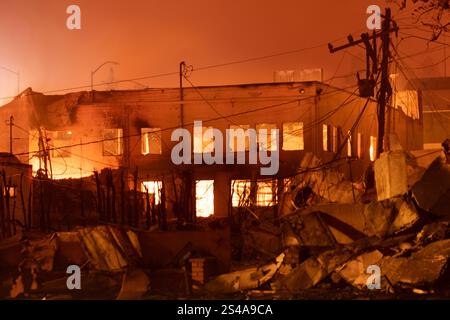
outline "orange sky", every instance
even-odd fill
[[[196,67],[255,57],[317,45],[353,34],[355,38],[367,30],[365,26],[367,6],[371,4],[383,4],[385,1],[365,0],[242,0],[238,1],[224,0],[64,0],[0,0],[0,65],[21,73],[21,89],[31,87],[38,92],[86,85],[90,85],[90,71],[106,60],[114,60],[120,63],[112,73],[109,66],[96,73],[95,82],[100,83],[113,79],[118,80],[176,71],[181,59]],[[195,72],[190,77],[195,85],[259,82],[272,82],[273,70],[284,70],[323,67],[326,79],[335,74],[344,75],[364,67],[353,55],[364,57],[364,51],[359,48],[351,49],[337,69],[343,53],[330,54],[326,46],[312,50],[254,62]],[[66,7],[74,3],[81,7],[82,30],[68,30],[66,26]],[[16,76],[0,69],[0,98],[16,94]],[[443,49],[409,59],[407,63],[414,67],[441,61],[446,56]],[[402,42],[400,49],[407,55],[426,50],[427,41],[409,39]],[[178,86],[177,75],[139,81],[146,87]],[[444,76],[444,63],[432,68],[416,70],[418,75]],[[139,88],[136,83],[128,82],[115,88]],[[407,12],[400,12],[401,23],[410,23]],[[343,79],[353,85],[354,77]],[[334,43],[338,45],[347,41],[343,39]],[[431,43],[431,48],[440,47]]]

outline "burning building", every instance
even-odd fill
[[[164,200],[168,213],[184,214],[191,220],[198,216],[228,217],[232,207],[237,205],[240,191],[247,188],[251,190],[249,201],[259,207],[275,206],[283,189],[283,181],[295,173],[306,152],[313,152],[325,163],[335,161],[342,173],[349,177],[361,177],[368,165],[375,160],[377,147],[377,108],[375,100],[362,99],[353,92],[312,81],[300,82],[197,87],[137,90],[133,91],[81,92],[59,95],[45,95],[28,89],[0,109],[0,117],[5,120],[14,117],[13,136],[13,152],[21,161],[32,164],[34,172],[42,172],[54,179],[86,177],[105,168],[124,169],[133,174],[137,172],[140,188],[152,194],[157,204]],[[228,129],[243,129],[245,143],[238,143],[235,137],[222,143],[223,149],[248,158],[251,141],[247,129],[254,129],[258,136],[256,143],[258,150],[279,151],[279,169],[274,176],[262,176],[260,170],[262,163],[225,164],[186,164],[176,165],[171,157],[172,150],[177,143],[170,138],[175,129],[184,128],[190,132],[193,146],[189,157],[212,151],[214,139],[198,135],[194,129],[194,121],[202,121],[203,129],[214,128],[224,133]],[[420,112],[416,103],[399,108],[389,107],[388,115],[395,124],[395,130],[405,150],[421,149],[422,141]],[[263,131],[279,129],[279,145],[273,135],[268,135],[264,141],[260,140]],[[0,138],[2,150],[8,149],[9,135],[3,130]]]

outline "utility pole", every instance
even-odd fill
[[[14,154],[13,153],[13,137],[12,128],[14,124],[14,119],[12,115],[11,115],[9,119],[8,126],[9,124],[9,133],[10,155]]]
[[[366,71],[366,79],[360,79],[358,74],[357,74],[360,97],[370,97],[374,96],[374,90],[376,86],[376,75],[378,72],[378,60],[376,39],[381,37],[381,48],[382,52],[381,67],[381,83],[377,95],[378,106],[377,111],[378,129],[377,150],[377,158],[384,149],[383,143],[385,131],[385,122],[386,106],[392,94],[392,90],[389,79],[389,62],[390,54],[389,50],[390,44],[390,32],[398,32],[398,27],[394,21],[392,29],[391,26],[392,21],[390,8],[387,8],[384,17],[382,28],[381,32],[374,32],[371,36],[367,33],[361,34],[361,39],[355,41],[352,36],[348,36],[348,43],[339,47],[335,48],[332,44],[328,44],[330,53],[332,53],[362,44],[365,44],[367,62]],[[370,40],[374,40],[371,45]],[[372,68],[369,67],[372,62]]]
[[[180,105],[180,124],[181,128],[183,127],[184,123],[184,107],[183,102],[184,98],[183,85],[183,77],[185,73],[186,68],[186,64],[185,61],[181,61],[179,67],[179,77]]]
[[[389,79],[389,62],[390,54],[389,50],[390,46],[390,32],[391,16],[391,12],[389,8],[387,8],[383,24],[382,35],[382,50],[381,73],[381,80],[380,89],[378,95],[378,130],[377,153],[377,158],[383,152],[384,148],[383,144],[385,131],[385,123],[386,105],[392,93],[392,90]]]

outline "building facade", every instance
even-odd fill
[[[417,89],[419,93],[420,100],[420,104],[423,110],[423,135],[424,149],[440,149],[443,141],[450,137],[450,77],[444,78],[430,78],[416,79],[412,81],[412,88]]]
[[[100,92],[82,92],[50,96],[27,90],[0,109],[0,120],[9,120],[10,116],[14,116],[13,137],[13,152],[21,161],[33,164],[33,171],[44,170],[54,179],[87,177],[104,168],[124,168],[137,173],[143,189],[153,193],[157,204],[163,197],[169,213],[175,210],[182,196],[193,199],[191,206],[197,216],[226,216],[239,201],[237,194],[251,184],[252,195],[250,200],[257,206],[265,207],[275,205],[285,179],[295,174],[304,155],[308,152],[316,154],[323,163],[334,161],[346,175],[358,179],[376,156],[377,118],[377,106],[375,101],[359,97],[352,92],[329,86],[319,82],[293,82],[289,83],[276,83],[183,88],[182,95],[179,88]],[[422,119],[407,114],[400,108],[389,108],[395,126],[389,132],[395,132],[406,150],[422,149]],[[214,152],[214,142],[219,139],[197,135],[194,125],[199,120],[204,130],[212,128],[223,134],[222,151],[232,153],[236,163],[194,164],[196,155]],[[262,163],[250,161],[249,153],[254,147],[259,151],[277,151],[279,155],[279,167],[275,175],[267,176],[261,174]],[[171,137],[174,131],[183,127],[189,132],[191,149],[188,156],[192,164],[175,164],[172,153],[180,141]],[[0,131],[0,150],[9,150],[9,129]],[[235,136],[226,141],[226,129],[242,130],[241,141]],[[246,163],[236,164],[239,155],[245,155]],[[250,131],[256,132],[256,141],[251,138]],[[275,128],[279,134],[278,145],[276,140]],[[346,138],[353,127],[353,133]]]

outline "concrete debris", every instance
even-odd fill
[[[435,154],[420,154],[403,151],[393,139],[394,150],[381,155],[362,181],[351,182],[340,172],[331,168],[318,168],[321,162],[312,154],[305,154],[298,175],[285,186],[277,211],[272,208],[256,208],[249,219],[242,219],[240,224],[221,218],[216,221],[214,217],[197,230],[173,231],[135,231],[108,225],[90,226],[50,235],[34,233],[20,235],[0,241],[0,295],[11,298],[37,296],[47,299],[77,297],[64,287],[65,268],[72,264],[82,266],[83,276],[90,284],[99,282],[112,299],[146,299],[153,296],[196,298],[241,296],[255,298],[301,297],[307,292],[344,288],[359,296],[376,294],[374,290],[367,290],[373,274],[371,270],[379,266],[381,294],[397,294],[406,288],[410,294],[429,296],[443,289],[449,290],[450,226],[450,165],[441,157]],[[270,263],[260,264],[270,258]]]
[[[319,262],[315,258],[311,257],[292,270],[287,276],[278,283],[274,283],[272,287],[279,290],[287,289],[289,291],[294,292],[300,290],[305,290],[313,287],[319,283],[323,279],[328,275],[325,270]]]
[[[205,288],[208,291],[214,293],[226,293],[237,292],[245,290],[254,289],[259,287],[271,279],[279,269],[284,259],[284,252],[277,257],[273,263],[259,267],[255,267],[243,270],[217,276],[210,281],[206,283]]]
[[[390,228],[389,229],[389,234],[394,234],[409,228],[413,226],[420,218],[416,208],[412,203],[400,198],[393,199],[394,206],[394,219]]]
[[[306,206],[319,202],[324,203],[328,202],[333,203],[353,203],[361,198],[363,191],[355,187],[353,183],[345,179],[345,176],[337,170],[332,168],[320,170],[307,170],[318,167],[321,163],[319,159],[312,153],[306,153],[300,165],[299,172],[292,180],[287,191],[284,193],[281,208],[283,213],[286,214]]]
[[[110,226],[99,226],[97,227],[83,228],[78,230],[81,243],[90,262],[96,270],[105,271],[119,271],[136,265],[139,259],[140,253],[136,249],[129,237],[127,232]]]
[[[299,215],[295,217],[290,219],[290,227],[286,227],[285,229],[292,230],[296,233],[296,238],[298,239],[300,246],[332,246],[336,245],[336,240],[330,230],[326,224],[322,219],[320,213],[315,212],[305,215]],[[289,234],[287,237],[289,238]]]
[[[387,256],[382,259],[381,266],[382,273],[386,276],[393,285],[400,284],[415,285],[430,285],[436,282],[443,274],[447,267],[450,254],[450,239],[442,240],[430,244],[418,251],[413,253],[410,257],[402,257],[396,258]]]
[[[332,246],[338,244],[348,244],[361,238],[375,236],[382,237],[399,233],[413,226],[420,218],[416,209],[412,203],[401,198],[395,198],[378,202],[373,202],[366,204],[332,204],[318,205],[299,210],[289,215],[283,216],[283,220],[286,224],[283,228],[283,242],[307,246]]]
[[[294,268],[282,278],[272,284],[272,288],[280,290],[287,290],[291,292],[296,292],[300,290],[305,290],[314,287],[332,272],[351,258],[353,254],[352,252],[344,248],[326,251],[316,257],[311,257],[307,259],[298,266]]]
[[[381,154],[379,159],[375,160],[374,166],[377,195],[379,201],[402,195],[408,191],[408,184],[406,164],[406,154],[402,151],[389,151]]]
[[[369,236],[378,236],[383,237],[387,235],[395,234],[412,226],[419,220],[419,215],[413,205],[400,198],[394,198],[381,202],[373,202],[365,206],[363,213],[365,220],[364,229],[364,233]]]
[[[367,272],[369,266],[375,265],[379,265],[380,260],[382,259],[383,255],[380,251],[374,249],[374,251],[363,254],[352,260],[344,265],[338,272],[341,277],[353,286],[359,289],[366,289],[369,277],[372,274]]]

